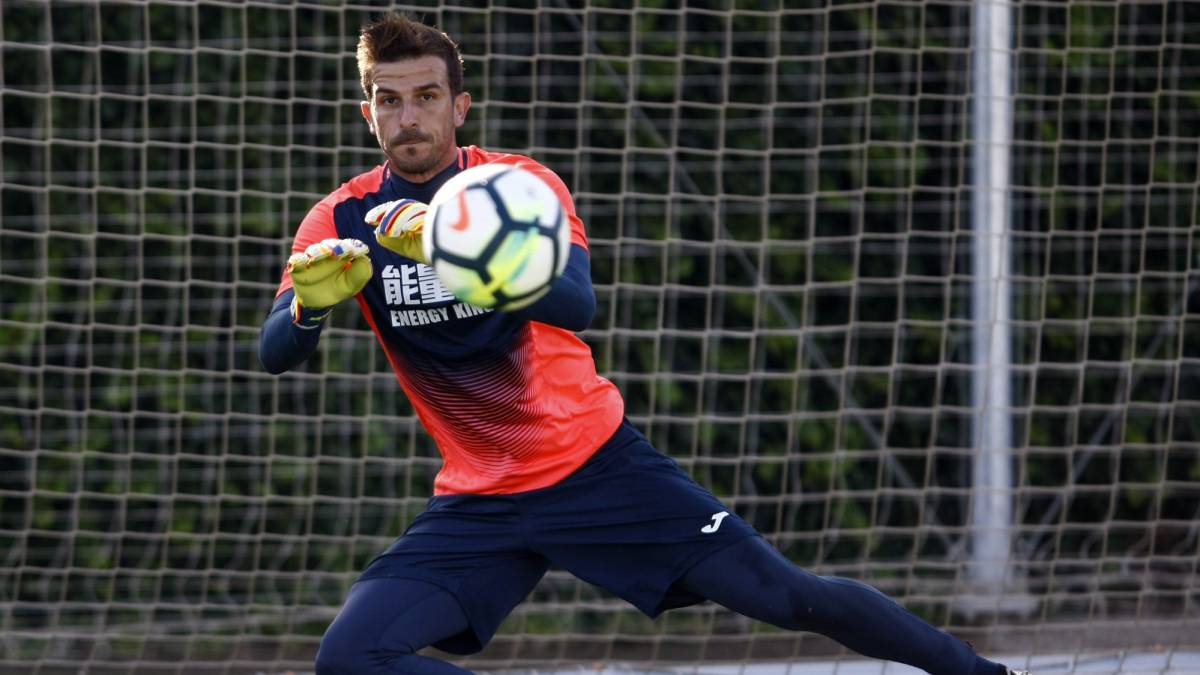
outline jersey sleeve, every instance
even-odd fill
[[[314,205],[302,221],[294,237],[291,249],[291,254],[302,252],[312,244],[331,238],[338,238],[337,230],[334,218],[334,200],[332,195]],[[293,286],[291,277],[287,270],[285,265],[277,291],[276,298]]]

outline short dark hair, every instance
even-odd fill
[[[356,51],[357,63],[364,92],[369,99],[372,95],[372,87],[376,64],[433,56],[441,57],[446,65],[451,93],[456,96],[464,90],[463,77],[463,60],[457,44],[443,31],[416,21],[402,14],[390,13],[364,26],[360,35]]]

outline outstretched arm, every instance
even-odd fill
[[[299,364],[310,356],[316,348],[321,326],[336,304],[360,292],[373,273],[367,246],[354,239],[334,239],[330,238],[311,245],[290,257],[284,273],[290,277],[291,286],[280,293],[260,333],[260,361],[268,372],[279,374]]]
[[[294,320],[291,309],[295,292],[289,289],[278,297],[263,325],[260,334],[259,359],[265,370],[272,374],[279,374],[294,368],[313,354],[316,349],[324,319],[331,308],[315,310],[304,308],[300,309],[300,320]]]
[[[576,244],[571,246],[567,265],[562,275],[553,282],[548,293],[530,306],[512,312],[518,317],[551,325],[576,332],[584,330],[589,326],[596,308],[596,299],[590,276],[590,261],[587,250],[581,246]]]
[[[300,224],[292,243],[291,254],[284,269],[278,293],[260,332],[259,358],[266,371],[275,374],[282,373],[300,364],[313,353],[319,340],[320,328],[334,305],[359,293],[373,275],[368,246],[355,239],[340,239],[332,210],[340,192],[335,192],[313,206]]]

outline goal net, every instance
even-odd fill
[[[474,104],[459,142],[532,155],[562,175],[588,228],[598,312],[584,339],[625,397],[629,418],[801,567],[864,580],[991,655],[1200,650],[1200,240],[1196,239],[1200,137],[1200,2],[1019,2],[1012,11],[1011,72],[1008,214],[1001,283],[1012,316],[990,319],[1011,329],[1010,401],[987,401],[1012,430],[1009,486],[981,488],[973,470],[981,447],[973,349],[972,94],[972,3],[956,1],[687,0],[434,0],[392,5],[438,24],[461,42]],[[358,32],[386,3],[322,0],[288,2],[3,0],[0,16],[0,672],[29,673],[243,673],[309,669],[320,637],[357,573],[423,509],[440,460],[356,308],[337,309],[317,355],[294,372],[270,377],[257,363],[257,338],[294,230],[307,209],[346,178],[382,161],[361,118],[353,48]],[[775,630],[703,604],[650,621],[610,595],[553,570],[483,653],[457,662],[476,670],[625,662],[657,666],[837,658],[846,653],[824,638]],[[973,496],[986,489],[1011,506],[1003,583],[981,596],[972,579]]]

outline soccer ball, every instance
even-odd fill
[[[551,284],[564,270],[570,247],[570,229],[563,206],[550,186],[531,172],[506,164],[490,163],[467,169],[448,180],[433,197],[426,214],[422,240],[425,256],[446,288],[460,300],[477,307],[510,310],[527,306],[544,295]]]

